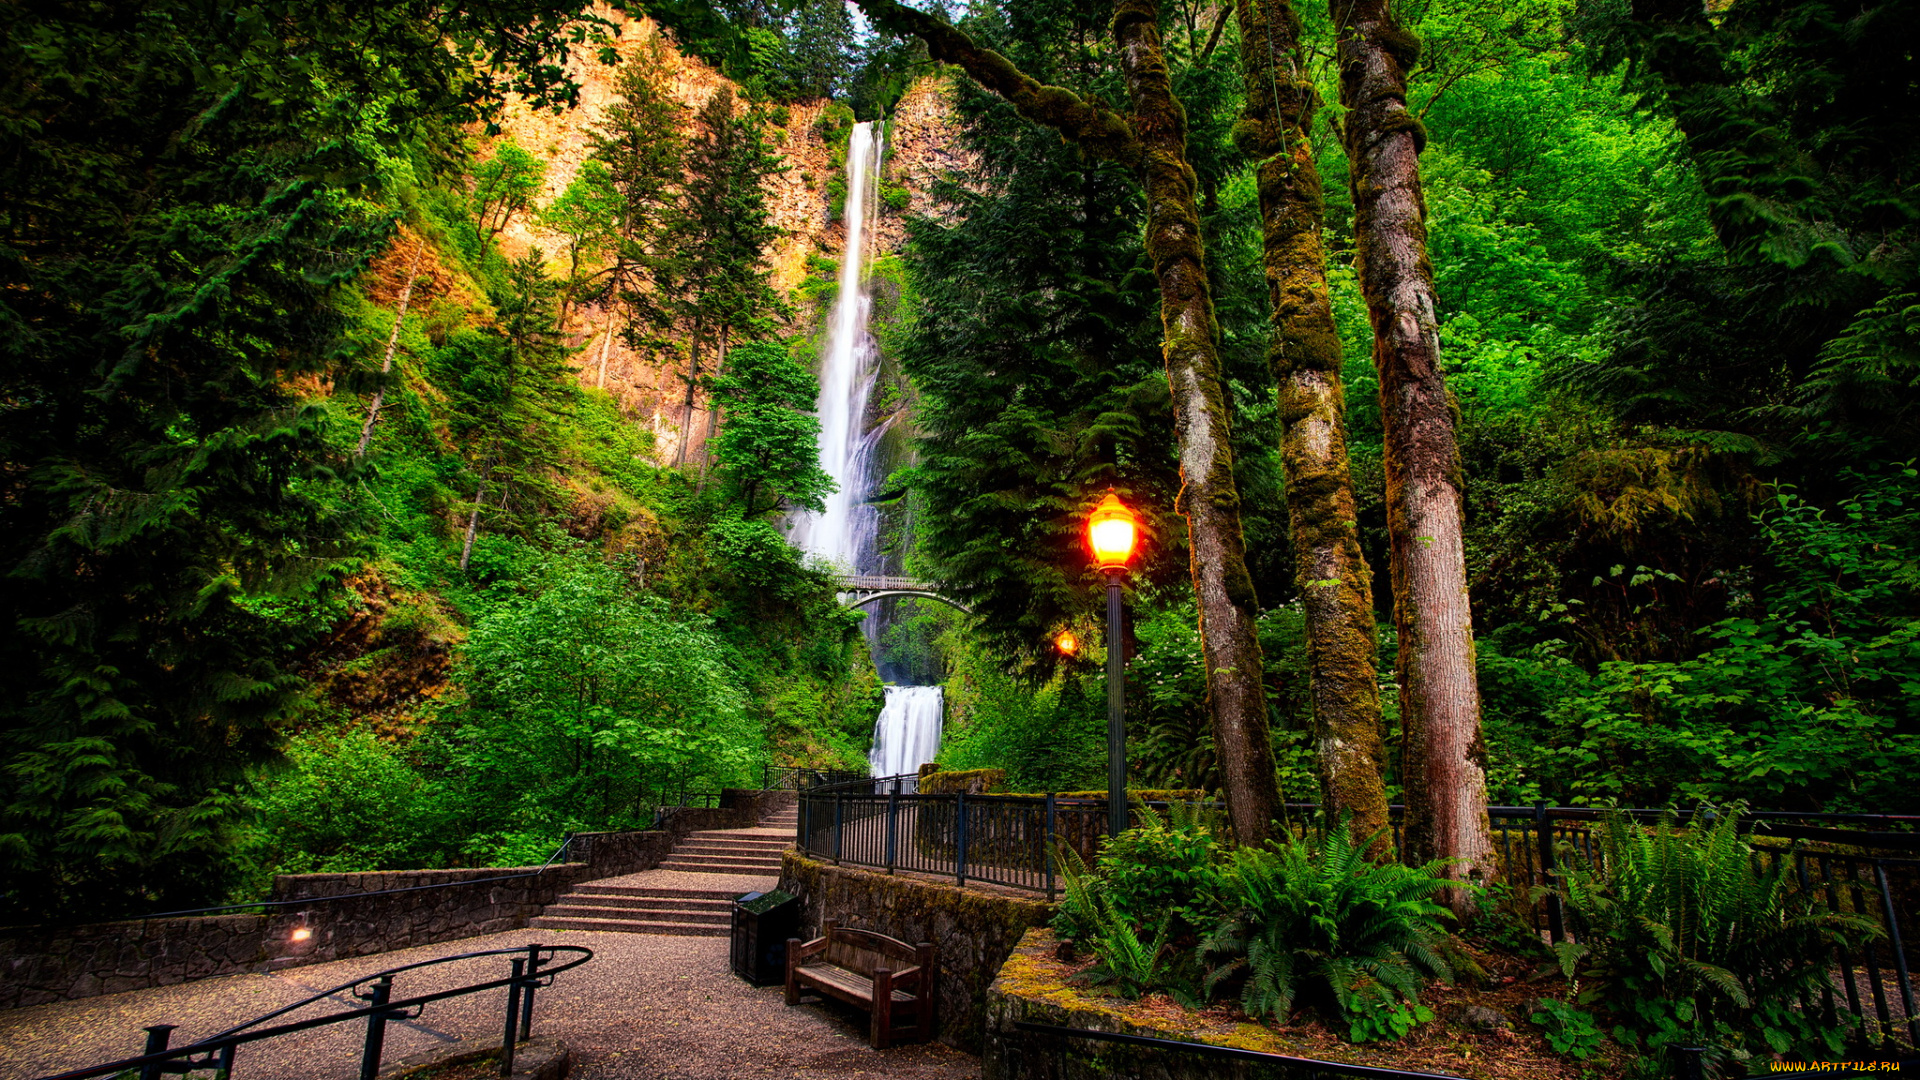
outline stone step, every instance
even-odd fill
[[[552,918],[541,916],[530,920],[530,926],[543,929],[601,931],[647,934],[723,937],[730,935],[730,927],[722,925],[658,922],[619,919],[583,918]]]
[[[667,856],[667,860],[679,860],[690,859],[696,861],[729,864],[771,866],[778,866],[781,860],[777,852],[732,852],[721,854],[686,852],[676,849]]]
[[[723,914],[731,910],[733,900],[677,897],[662,897],[569,893],[556,898],[554,905],[587,906],[636,912],[665,911],[695,911]]]
[[[744,864],[719,864],[701,861],[681,860],[670,858],[660,864],[658,869],[694,873],[734,874],[765,877],[776,876],[780,869],[780,864],[776,862]]]
[[[556,903],[549,906],[542,913],[541,918],[577,918],[616,921],[664,922],[709,925],[730,925],[731,917],[729,912],[662,910],[639,912],[618,908]]]
[[[707,855],[729,857],[741,857],[778,858],[783,848],[774,846],[714,843],[701,843],[697,844],[681,844],[674,847],[672,853],[676,855]]]
[[[722,842],[756,844],[777,844],[791,841],[791,835],[765,830],[730,830],[724,831],[710,830],[690,833],[679,843],[696,842]]]
[[[583,895],[596,898],[613,896],[643,898],[731,901],[746,890],[696,889],[663,886],[601,885],[588,883],[574,886],[569,895]]]

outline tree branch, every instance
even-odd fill
[[[1002,54],[979,45],[966,34],[939,19],[893,0],[854,0],[875,27],[894,34],[917,36],[927,44],[930,57],[960,67],[979,83],[1011,103],[1022,116],[1060,131],[1064,137],[1094,155],[1132,167],[1140,165],[1143,149],[1129,122],[1117,112],[1062,87],[1043,84],[1022,72]]]

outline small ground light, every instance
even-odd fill
[[[293,929],[290,936],[292,941],[297,942],[302,942],[308,940],[312,936],[312,932],[310,928],[302,926]]]
[[[1075,635],[1070,631],[1062,631],[1055,639],[1055,645],[1060,653],[1070,656],[1077,652],[1079,643]]]

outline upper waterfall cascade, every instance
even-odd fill
[[[875,122],[855,123],[848,144],[844,247],[839,268],[837,295],[821,360],[818,411],[820,464],[838,486],[820,514],[799,514],[790,534],[795,545],[832,564],[843,576],[862,577],[887,574],[876,541],[880,523],[879,511],[868,502],[877,486],[875,447],[884,428],[868,429],[868,410],[878,370],[876,345],[869,329],[871,295],[866,268],[878,201],[874,196],[883,156],[883,128]],[[939,745],[944,709],[942,688],[935,686],[887,686],[886,701],[875,728],[869,763],[876,777],[910,772],[934,757]],[[869,616],[864,630],[877,649],[883,613]]]

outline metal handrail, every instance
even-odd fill
[[[509,988],[501,1054],[501,1076],[511,1075],[515,1046],[531,1037],[533,991],[550,986],[555,976],[593,960],[593,952],[583,946],[533,944],[521,947],[470,952],[413,963],[362,976],[193,1043],[171,1048],[166,1045],[174,1025],[149,1026],[146,1054],[46,1076],[38,1080],[81,1080],[136,1071],[141,1080],[157,1080],[163,1074],[213,1069],[230,1078],[237,1047],[301,1031],[361,1019],[369,1021],[362,1057],[361,1080],[373,1080],[377,1075],[387,1021],[416,1018],[428,1003],[504,987]],[[433,965],[497,955],[515,955],[510,976],[398,1000],[390,1000],[393,976]],[[369,1006],[250,1031],[256,1025],[348,990]],[[545,965],[564,952],[578,957],[554,968]],[[364,994],[355,988],[372,983]]]

